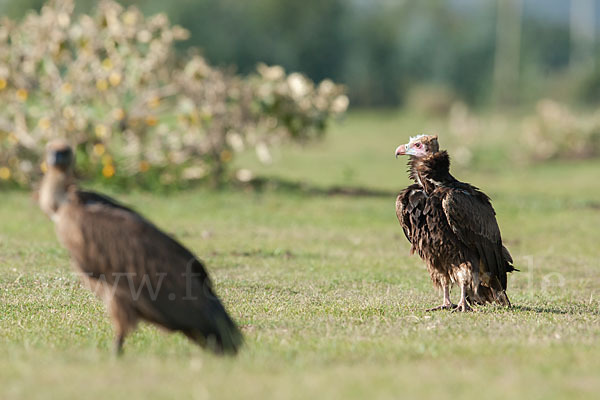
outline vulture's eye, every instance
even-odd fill
[[[415,146],[417,148],[421,148],[421,143],[416,143]]]

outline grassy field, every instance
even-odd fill
[[[180,239],[206,261],[220,294],[245,333],[246,346],[236,359],[222,359],[207,354],[179,335],[167,335],[145,324],[125,342],[125,355],[117,360],[110,354],[112,331],[101,304],[72,276],[67,253],[59,246],[50,223],[25,192],[0,192],[0,398],[176,398],[187,399],[290,398],[294,399],[427,398],[465,397],[546,399],[595,398],[600,390],[600,184],[600,160],[525,166],[510,162],[510,147],[496,144],[515,139],[513,131],[504,138],[492,135],[480,151],[496,161],[455,170],[457,176],[480,187],[492,197],[505,241],[521,271],[509,277],[509,294],[514,305],[510,310],[489,306],[468,314],[423,311],[441,302],[420,259],[408,256],[408,244],[395,218],[393,193],[407,185],[404,160],[394,160],[393,149],[417,132],[436,130],[444,146],[443,124],[389,113],[354,113],[334,128],[324,142],[304,148],[292,147],[275,152],[273,166],[257,166],[250,154],[237,161],[263,175],[290,181],[302,180],[324,190],[334,185],[361,186],[391,193],[377,196],[330,196],[312,191],[275,189],[262,192],[195,190],[158,198],[151,193],[116,194]]]

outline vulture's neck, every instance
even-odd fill
[[[409,163],[409,178],[413,180],[417,183],[422,186],[426,193],[430,193],[437,188],[447,186],[457,181],[449,172],[450,162],[449,156],[446,151],[440,151],[426,157],[419,158],[411,156]]]
[[[70,190],[74,185],[72,175],[70,171],[63,171],[52,168],[46,172],[42,181],[39,193],[39,201],[40,207],[44,213],[54,220],[56,219],[56,214],[59,209],[68,199],[68,194]]]

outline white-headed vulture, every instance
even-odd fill
[[[136,212],[103,195],[78,189],[73,180],[73,152],[65,142],[56,141],[49,144],[47,150],[47,171],[40,186],[39,201],[41,209],[53,220],[59,240],[69,251],[74,264],[86,285],[104,300],[116,331],[115,352],[121,353],[125,336],[135,328],[138,321],[145,320],[169,331],[179,331],[198,344],[217,353],[235,354],[242,342],[242,335],[215,293],[210,279],[202,263],[181,244]]]
[[[416,251],[426,264],[434,286],[443,291],[443,304],[430,310],[458,308],[462,312],[472,310],[469,303],[481,304],[495,302],[510,307],[510,302],[506,294],[507,282],[507,273],[515,270],[511,255],[503,245],[501,235],[489,197],[472,185],[458,181],[449,173],[450,161],[447,151],[440,151],[437,136],[421,135],[410,139],[408,143],[397,148],[395,155],[409,155],[409,177],[415,182],[400,193],[396,201],[396,214],[405,234],[411,245],[411,255]],[[456,307],[450,300],[450,287],[456,283],[461,289],[460,301]]]

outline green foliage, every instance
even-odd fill
[[[258,62],[282,65],[286,70],[301,71],[314,80],[329,78],[347,85],[352,104],[364,106],[403,104],[412,87],[422,85],[440,85],[450,89],[471,106],[488,104],[494,89],[492,82],[496,59],[498,19],[497,7],[503,0],[467,0],[455,1],[433,0],[384,1],[308,0],[194,0],[142,0],[120,0],[123,5],[137,4],[147,15],[166,11],[172,20],[188,29],[192,34],[188,40],[176,44],[182,52],[190,46],[200,47],[210,63],[220,66],[233,66],[243,74],[253,73]],[[548,95],[556,77],[571,69],[574,41],[570,36],[569,8],[573,2],[561,0],[526,0],[518,2],[522,6],[520,48],[520,79],[514,98],[527,103]],[[0,6],[0,10],[14,17],[22,16],[31,6],[39,10],[43,0],[5,0]],[[89,0],[77,0],[76,12],[90,12],[96,2]],[[569,93],[557,91],[560,100],[572,100]],[[598,49],[588,49],[598,57]],[[582,94],[582,100],[591,98]]]
[[[347,85],[352,105],[365,106],[402,105],[413,86],[438,84],[449,88],[470,105],[487,104],[493,89],[492,78],[496,53],[496,0],[454,2],[437,0],[411,1],[271,0],[236,1],[232,0],[200,0],[194,2],[172,1],[168,11],[174,19],[193,32],[191,40],[182,44],[192,43],[203,48],[208,59],[218,64],[235,65],[243,73],[250,72],[259,60],[280,64],[288,69],[302,71],[314,79],[331,78]],[[566,69],[570,55],[568,18],[560,22],[545,19],[524,4],[521,54],[523,69],[544,72],[525,76],[523,80],[536,82],[536,98],[545,91],[539,88],[551,82],[544,75],[552,76]],[[528,86],[524,91],[530,94],[532,88]],[[555,4],[546,6],[554,10]]]
[[[585,75],[580,84],[580,87],[577,88],[579,96],[582,100],[588,104],[600,104],[600,69],[594,68]]]
[[[39,14],[32,12],[20,23],[5,20],[0,27],[0,99],[4,105],[0,112],[0,180],[28,185],[45,167],[41,161],[45,143],[56,137],[66,137],[78,150],[78,168],[84,175],[122,185],[182,186],[192,181],[205,180],[219,185],[226,177],[225,172],[235,153],[247,146],[258,146],[262,149],[284,139],[307,140],[323,134],[329,118],[345,111],[348,103],[342,88],[325,79],[318,86],[299,73],[286,75],[282,68],[261,66],[257,72],[245,78],[209,65],[197,52],[191,51],[184,57],[178,57],[174,49],[175,42],[188,37],[188,32],[179,26],[171,26],[165,14],[146,17],[136,8],[125,8],[112,1],[102,1],[92,15],[75,15],[72,0],[58,0],[43,6]]]

